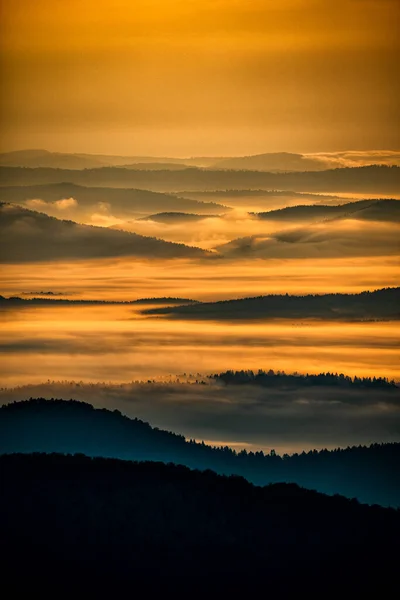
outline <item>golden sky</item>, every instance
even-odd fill
[[[397,149],[399,145],[399,79],[398,74],[400,2],[394,0],[9,0],[1,0],[1,104],[2,150],[36,147],[59,151],[167,155],[232,155],[274,151],[316,152],[350,149]]]

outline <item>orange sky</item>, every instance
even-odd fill
[[[42,146],[52,150],[164,155],[227,155],[286,150],[306,152],[349,149],[396,149],[399,145],[399,81],[398,74],[400,3],[394,0],[185,0],[1,0],[1,104],[2,150]]]

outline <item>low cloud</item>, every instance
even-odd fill
[[[71,208],[75,208],[79,205],[78,204],[77,200],[71,197],[72,198],[69,198],[58,200],[54,202],[54,205],[58,210],[63,211],[67,210]]]
[[[346,151],[344,152],[332,152],[305,154],[304,156],[309,159],[314,159],[319,162],[321,162],[324,168],[358,167],[376,164],[389,165],[395,165],[400,166],[400,151]]]
[[[25,201],[24,205],[28,208],[34,210],[40,211],[43,210],[43,211],[47,208],[49,208],[50,203],[43,201],[45,200],[37,199],[30,199]]]
[[[78,201],[74,198],[70,197],[54,201],[49,201],[47,202],[41,199],[30,199],[25,201],[24,204],[28,209],[44,212],[48,215],[53,216],[57,213],[63,212],[78,208]]]
[[[112,206],[109,202],[101,201],[97,203],[95,212],[91,214],[89,220],[90,224],[97,226],[108,227],[117,226],[123,224],[124,220],[113,215],[112,212]],[[123,227],[120,228],[123,229]]]
[[[269,235],[255,235],[235,240],[217,248],[219,252],[228,257],[243,258],[255,257],[262,258],[320,258],[358,257],[399,255],[400,249],[400,228],[398,223],[370,222],[364,222],[354,219],[346,219],[336,221],[311,224],[305,227],[293,227],[289,230],[276,232],[271,228]]]
[[[211,249],[219,245],[227,243],[232,239],[246,235],[257,235],[295,227],[296,223],[291,222],[281,223],[283,222],[262,221],[242,209],[235,209],[220,217],[210,217],[193,222],[179,221],[172,223],[165,223],[151,220],[138,220],[126,222],[120,221],[119,225],[114,225],[113,228],[134,232],[142,235],[158,237],[168,241],[193,245],[206,249]]]

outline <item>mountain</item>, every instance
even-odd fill
[[[396,223],[400,223],[400,201],[398,200],[386,199],[388,200],[377,200],[362,208],[350,217],[358,220],[379,221],[386,221]]]
[[[369,507],[339,496],[329,497],[286,483],[257,488],[239,477],[223,477],[209,471],[201,473],[182,467],[145,462],[137,463],[81,456],[15,454],[0,457],[2,492],[0,496],[0,527],[2,534],[2,584],[18,590],[23,567],[23,582],[28,580],[31,593],[40,590],[42,596],[62,585],[64,590],[89,588],[91,593],[101,597],[112,592],[118,597],[126,594],[126,589],[146,590],[146,595],[187,593],[194,585],[197,594],[212,596],[258,594],[262,588],[285,597],[305,588],[319,593],[328,586],[331,593],[389,597],[396,588],[398,576],[397,550],[400,533],[400,511],[375,506]]]
[[[389,444],[350,448],[343,450],[312,452],[281,457],[275,454],[236,452],[229,448],[213,448],[202,443],[188,442],[183,436],[157,429],[138,419],[131,420],[116,410],[95,409],[84,402],[38,399],[4,405],[0,409],[0,454],[20,452],[24,453],[41,452],[82,453],[89,456],[98,456],[134,460],[147,460],[177,463],[203,470],[212,469],[219,473],[241,475],[256,484],[286,481],[331,494],[340,493],[349,497],[355,497],[364,502],[400,506],[400,476],[397,466],[400,455],[400,444]]]
[[[92,169],[76,170],[41,168],[0,167],[0,183],[4,186],[49,184],[67,182],[92,187],[138,188],[156,191],[171,191],[178,192],[183,190],[204,191],[235,189],[291,189],[298,192],[352,192],[374,194],[393,194],[398,192],[400,185],[400,166],[373,166],[334,169],[322,171],[275,173],[255,171],[219,170],[205,170],[189,168],[177,171],[164,170],[158,171],[135,170],[118,167],[107,167]]]
[[[75,211],[89,216],[94,213],[106,210],[118,218],[134,217],[139,214],[148,214],[153,212],[176,211],[212,214],[229,210],[220,204],[205,202],[182,198],[178,196],[145,190],[98,187],[86,187],[70,183],[58,183],[45,185],[20,186],[0,187],[0,201],[20,204],[30,200],[42,200],[41,210],[51,209],[60,211],[57,202],[73,198],[76,202]]]
[[[343,218],[347,218],[361,220],[400,222],[400,200],[384,199],[376,200],[363,200],[334,206],[328,205],[303,205],[293,206],[271,211],[259,213],[256,216],[261,219],[269,220],[307,221]]]
[[[183,190],[182,195],[186,198],[195,199],[204,202],[217,199],[225,203],[226,199],[232,202],[235,198],[239,204],[242,204],[243,200],[251,197],[254,199],[258,197],[264,198],[289,198],[301,200],[310,200],[314,204],[318,204],[325,200],[330,201],[334,200],[341,204],[345,201],[341,196],[335,196],[331,194],[327,195],[316,193],[297,192],[292,190],[278,190],[256,189],[227,189],[225,190],[199,191]]]
[[[47,168],[76,169],[97,168],[107,166],[107,162],[98,158],[94,155],[90,155],[84,156],[77,154],[51,152],[41,149],[34,149],[30,150],[22,150],[4,153],[0,153],[0,165],[4,166],[36,168]]]
[[[6,298],[0,295],[0,306],[16,308],[21,305],[22,307],[36,305],[50,306],[79,305],[124,305],[128,304],[153,305],[161,305],[166,306],[173,305],[197,303],[199,301],[182,298],[161,297],[153,298],[142,298],[130,301],[122,301],[87,299],[69,299],[65,297],[61,298],[53,296],[68,296],[68,294],[49,292],[31,292],[26,295],[32,296],[28,298],[23,298],[16,296]]]
[[[228,320],[248,320],[281,318],[292,319],[313,319],[353,321],[392,319],[397,321],[400,317],[400,287],[395,288],[386,288],[372,292],[367,291],[356,294],[328,294],[299,296],[291,295],[271,295],[240,299],[198,303],[197,305],[148,309],[143,313],[150,315],[162,315],[170,318],[187,319]]]
[[[121,165],[124,169],[141,170],[181,170],[189,168],[197,169],[200,167],[193,166],[183,163],[175,162],[177,163],[161,162],[136,162],[134,163]]]
[[[352,151],[343,152],[298,154],[285,152],[273,153],[267,153],[247,156],[226,158],[218,161],[213,164],[214,168],[237,169],[245,169],[265,171],[316,171],[338,167],[350,167],[365,166],[375,164],[396,165],[400,165],[399,152],[393,151],[366,151],[362,152]]]
[[[79,153],[70,153],[52,152],[41,149],[27,149],[3,153],[0,153],[0,165],[6,166],[66,168],[78,169],[97,168],[104,166],[121,166],[129,168],[136,168],[146,164],[151,169],[158,169],[160,164],[167,169],[171,169],[189,166],[201,168],[273,171],[314,171],[339,167],[353,167],[377,164],[394,165],[400,165],[399,151],[361,151],[327,152],[305,154],[282,152],[266,153],[246,156],[222,157],[158,157],[134,155],[114,155]]]
[[[221,190],[209,191],[190,191],[186,190],[176,193],[186,198],[206,202],[214,202],[222,204],[227,207],[234,208],[246,209],[250,212],[259,213],[291,206],[304,205],[318,205],[323,204],[331,206],[342,204],[347,201],[352,200],[351,196],[344,197],[331,194],[297,192],[289,190],[243,189],[237,190],[231,189]]]
[[[78,153],[68,153],[52,152],[41,149],[28,149],[4,153],[0,153],[0,165],[5,166],[13,166],[33,168],[48,168],[75,169],[98,168],[106,166],[125,166],[128,168],[136,168],[140,165],[149,165],[149,168],[158,168],[158,165],[164,165],[163,168],[171,169],[183,166],[205,167],[210,166],[220,159],[211,157],[181,158],[134,156],[105,155]]]
[[[176,212],[163,212],[144,217],[139,220],[149,220],[162,223],[169,224],[179,223],[186,222],[194,222],[209,218],[215,217],[220,215],[206,214],[199,214]]]
[[[374,208],[369,215],[362,210],[345,215],[336,210],[337,217],[326,218],[327,211],[314,211],[312,207],[303,207],[299,210],[277,213],[269,217],[271,223],[273,219],[289,222],[287,226],[278,231],[269,225],[264,213],[266,231],[255,235],[234,239],[224,244],[216,246],[215,250],[225,258],[242,259],[257,258],[267,259],[274,258],[287,259],[316,258],[314,259],[380,256],[398,256],[400,249],[399,241],[400,235],[397,203],[395,209],[386,207]],[[300,226],[292,220],[297,216],[310,222]],[[271,227],[272,231],[267,231]]]
[[[210,256],[210,254],[200,249],[157,239],[107,228],[77,224],[76,222],[57,219],[46,215],[19,207],[15,205],[1,203],[0,208],[0,225],[2,232],[0,243],[0,254],[2,262],[20,262],[43,261],[74,258],[94,258],[124,256],[156,257],[163,258],[190,257],[198,258]]]
[[[282,152],[278,153],[267,153],[255,155],[229,158],[216,162],[212,168],[263,171],[275,172],[273,171],[314,171],[323,170],[327,168],[323,161],[299,154]]]

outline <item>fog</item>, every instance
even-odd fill
[[[109,384],[88,384],[72,382],[52,382],[23,386],[16,389],[0,390],[0,404],[32,397],[61,398],[72,398],[89,402],[95,406],[119,410],[128,416],[141,418],[156,426],[184,434],[188,438],[193,438],[217,445],[229,445],[239,449],[270,451],[272,447],[280,453],[300,451],[315,448],[329,448],[341,446],[397,441],[400,434],[400,390],[346,390],[334,388],[268,389],[250,385],[226,386],[207,380],[207,385],[188,384],[183,377],[180,384],[176,382]]]
[[[18,295],[35,290],[47,290],[61,292],[67,297],[71,294],[77,299],[133,300],[146,297],[180,297],[209,301],[261,295],[271,293],[292,293],[297,294],[339,292],[357,292],[385,287],[398,286],[399,260],[397,256],[381,256],[377,257],[288,259],[245,259],[238,261],[233,259],[206,261],[179,259],[172,261],[158,259],[146,260],[132,257],[89,260],[58,260],[56,269],[54,261],[49,260],[34,264],[34,268],[23,263],[1,265],[2,279],[2,294],[6,296]]]
[[[3,384],[14,385],[51,380],[68,380],[125,382],[132,380],[164,377],[184,372],[206,373],[231,369],[268,369],[305,372],[321,372],[332,371],[350,374],[400,377],[398,362],[399,349],[397,324],[390,322],[344,323],[302,320],[266,321],[255,323],[225,323],[169,320],[142,316],[141,307],[123,306],[72,306],[14,308],[3,311],[0,341],[1,362],[0,375]]]
[[[259,220],[256,216],[251,215],[242,209],[235,209],[221,217],[210,217],[191,223],[185,221],[172,223],[162,223],[152,220],[138,220],[113,224],[113,229],[136,232],[146,236],[153,236],[169,241],[188,244],[211,250],[217,246],[227,243],[234,238],[246,235],[253,235],[270,233],[284,229],[296,227],[296,222],[283,223],[271,221],[267,222]]]
[[[232,241],[216,249],[225,256],[246,257],[251,256],[269,258],[310,258],[351,256],[360,257],[394,255],[399,255],[400,249],[400,225],[396,223],[363,222],[356,219],[346,219],[344,220],[312,224],[304,227],[295,227],[293,223],[289,231],[284,231],[275,224],[270,227],[269,235],[255,235]],[[269,223],[264,221],[267,231]]]

